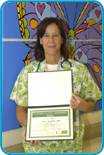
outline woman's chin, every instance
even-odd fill
[[[59,55],[59,51],[58,53],[55,49],[52,49],[48,51],[49,56],[50,55],[54,55],[53,56]]]

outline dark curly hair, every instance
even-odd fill
[[[68,58],[68,54],[66,46],[66,31],[65,27],[66,29],[66,25],[65,23],[62,19],[53,17],[46,17],[39,25],[37,31],[37,40],[35,46],[35,59],[39,61],[43,61],[45,58],[44,54],[44,50],[41,44],[40,43],[40,38],[42,38],[45,33],[47,26],[53,23],[55,23],[58,27],[60,31],[62,39],[63,39],[63,42],[61,46],[61,56],[62,56],[66,59]]]

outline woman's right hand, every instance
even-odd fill
[[[16,107],[16,113],[17,119],[19,123],[23,128],[22,138],[27,142],[28,142],[32,145],[37,145],[41,142],[37,140],[26,141],[26,133],[27,119],[27,107],[17,106]]]
[[[26,138],[26,131],[25,128],[22,134],[22,138],[27,142],[31,144],[29,145],[39,145],[41,142],[38,140],[31,140],[27,141]]]

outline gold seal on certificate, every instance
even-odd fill
[[[26,139],[29,140],[54,140],[69,139],[73,139],[73,109],[68,106],[64,106],[62,107],[57,107],[39,108],[29,108],[28,111],[27,131]]]
[[[71,107],[70,106],[70,101],[72,94],[72,80],[71,71],[59,71],[57,72],[44,72],[28,73],[28,114],[26,139],[29,140],[50,140],[73,139],[73,111]]]

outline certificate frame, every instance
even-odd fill
[[[73,139],[73,109],[68,105],[69,106],[53,107],[38,107],[40,108],[34,107],[28,108],[27,126],[26,139],[27,140],[58,140]]]

